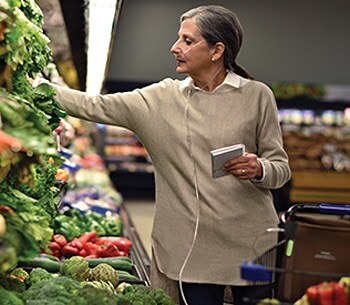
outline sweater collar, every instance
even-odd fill
[[[245,85],[249,80],[242,77],[232,71],[229,71],[226,76],[225,80],[216,88],[211,92],[223,92],[229,90],[233,88],[237,89]],[[203,91],[202,89],[194,85],[194,80],[190,77],[186,77],[180,84],[180,90],[184,92],[185,91],[189,89],[199,91]]]

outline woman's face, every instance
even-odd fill
[[[211,58],[214,50],[209,48],[204,38],[200,34],[196,24],[195,19],[191,18],[192,19],[186,19],[181,23],[180,28],[178,34],[179,38],[178,39],[171,48],[171,52],[174,54],[176,61],[176,72],[183,74],[185,73],[191,76],[199,76],[203,73],[205,73],[212,64]]]

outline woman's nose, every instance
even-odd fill
[[[170,51],[175,54],[175,53],[179,53],[180,51],[180,50],[179,46],[178,41],[175,41],[173,45],[171,47]]]

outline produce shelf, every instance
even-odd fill
[[[151,262],[149,257],[146,251],[134,225],[132,221],[129,213],[124,205],[122,203],[120,211],[120,216],[123,222],[124,228],[124,232],[125,236],[133,242],[132,250],[130,253],[130,257],[133,261],[135,265],[135,270],[139,279],[149,286],[151,285],[150,274],[150,270]]]

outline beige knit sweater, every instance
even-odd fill
[[[199,207],[199,226],[193,250],[183,272],[183,281],[233,285],[244,284],[239,275],[241,262],[255,258],[253,247],[256,237],[262,233],[269,227],[277,227],[278,219],[269,189],[278,188],[290,179],[290,172],[287,155],[283,148],[275,101],[271,90],[261,82],[245,80],[230,72],[229,77],[234,80],[235,85],[226,84],[210,93],[195,89],[186,81],[167,79],[160,82],[132,92],[93,96],[80,92],[54,86],[58,93],[57,97],[63,108],[69,115],[96,122],[121,126],[129,129],[135,133],[146,148],[154,164],[155,170],[156,195],[155,214],[152,235],[152,243],[157,266],[161,272],[171,279],[178,279],[180,269],[192,243],[195,227],[197,211]],[[240,180],[231,175],[214,180],[211,175],[211,167],[210,150],[236,143],[244,143],[247,151],[257,154],[265,168],[266,178],[260,183]],[[198,202],[196,198],[195,177],[197,180]]]

